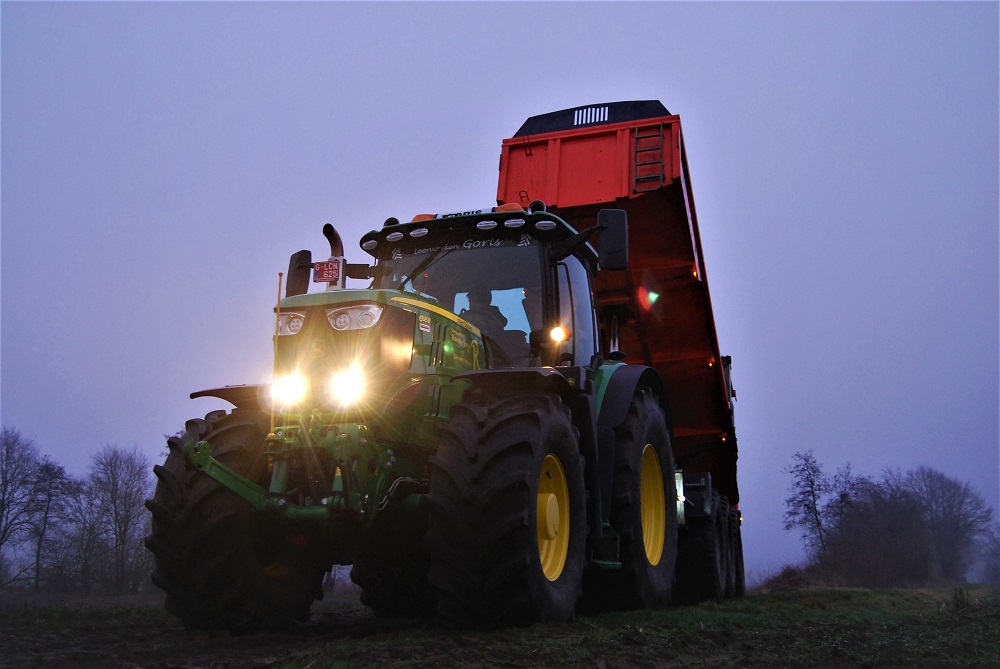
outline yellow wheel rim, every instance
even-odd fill
[[[661,465],[657,452],[650,443],[643,448],[640,477],[640,506],[642,533],[646,556],[649,564],[656,566],[662,557],[666,528],[665,498]]]
[[[558,579],[564,568],[569,546],[569,515],[570,511],[569,490],[567,479],[559,458],[552,454],[548,454],[543,461],[540,473],[536,505],[536,519],[537,539],[540,563],[544,574],[548,580],[553,581]]]

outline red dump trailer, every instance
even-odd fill
[[[511,138],[502,141],[497,204],[517,203],[526,207],[537,199],[579,231],[596,225],[598,210],[614,206],[628,213],[629,259],[627,272],[598,272],[594,287],[604,355],[654,367],[663,381],[671,413],[676,467],[685,471],[711,473],[711,486],[737,508],[739,495],[736,472],[737,446],[733,420],[734,393],[730,375],[731,358],[720,354],[680,119],[657,101],[631,101],[572,108],[529,118]]]

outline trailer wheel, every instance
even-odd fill
[[[723,563],[723,586],[725,599],[733,598],[735,590],[735,556],[732,541],[731,508],[726,497],[719,497],[717,511],[716,527],[719,534]]]
[[[675,592],[675,600],[681,603],[689,604],[705,601],[723,602],[726,592],[728,558],[725,537],[728,532],[728,511],[717,492],[713,491],[712,515],[705,517],[689,518],[686,529],[680,533]]]
[[[736,596],[738,578],[737,569],[737,542],[738,524],[737,511],[728,505],[727,501],[723,497],[724,503],[723,508],[725,512],[725,537],[726,559],[726,598],[730,599]]]
[[[144,543],[156,559],[152,581],[166,593],[165,608],[193,629],[225,629],[237,632],[281,628],[308,618],[311,602],[322,597],[321,581],[328,568],[311,547],[313,538],[299,530],[263,522],[252,514],[249,504],[208,477],[185,466],[182,447],[188,438],[210,441],[214,458],[253,481],[262,482],[267,475],[262,445],[266,430],[257,414],[238,410],[227,416],[224,411],[211,412],[205,419],[188,420],[185,435],[168,439],[168,454],[164,463],[153,468],[158,480],[154,496],[145,503],[152,515],[151,531]]]
[[[616,570],[590,569],[585,584],[588,607],[598,609],[616,608],[659,607],[670,604],[676,565],[678,527],[676,486],[670,436],[661,407],[649,388],[641,388],[636,393],[626,419],[616,430],[616,446],[610,524],[619,536],[619,556],[623,568]]]
[[[734,597],[740,597],[744,596],[746,591],[745,584],[745,572],[741,532],[740,513],[739,509],[731,508],[731,525],[733,529],[731,533],[732,550],[734,563]]]
[[[502,397],[476,393],[453,407],[449,423],[443,428],[438,453],[431,459],[427,549],[431,557],[430,581],[438,591],[438,611],[451,621],[482,628],[547,621],[563,621],[572,618],[580,594],[587,528],[585,509],[586,495],[577,429],[571,423],[569,410],[557,395],[541,392],[523,392]]]

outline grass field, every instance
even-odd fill
[[[186,630],[160,608],[158,597],[91,600],[0,595],[0,666],[202,669],[244,667],[287,669],[342,669],[444,667],[544,669],[578,667],[602,669],[692,667],[1000,667],[1000,589],[979,586],[960,589],[878,590],[816,588],[751,594],[742,599],[719,604],[582,617],[574,622],[481,632],[459,629],[439,620],[378,620],[357,603],[355,595],[339,593],[315,605],[308,624],[287,632],[239,636]]]

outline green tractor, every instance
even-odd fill
[[[675,471],[664,385],[652,366],[624,364],[616,350],[603,357],[593,287],[594,275],[628,268],[628,227],[624,210],[601,209],[590,227],[579,232],[539,202],[400,221],[392,218],[360,240],[375,265],[345,263],[340,237],[326,225],[332,258],[315,263],[307,250],[292,255],[284,294],[276,308],[274,376],[272,384],[223,387],[191,394],[223,398],[236,408],[189,421],[183,433],[168,440],[167,460],[157,467],[148,547],[155,557],[154,582],[167,593],[166,608],[190,627],[243,631],[278,628],[306,618],[332,565],[350,565],[363,602],[383,617],[439,613],[452,621],[481,628],[571,619],[579,608],[658,606],[670,603],[684,505],[682,473]],[[345,289],[345,276],[369,284],[363,289]]]

